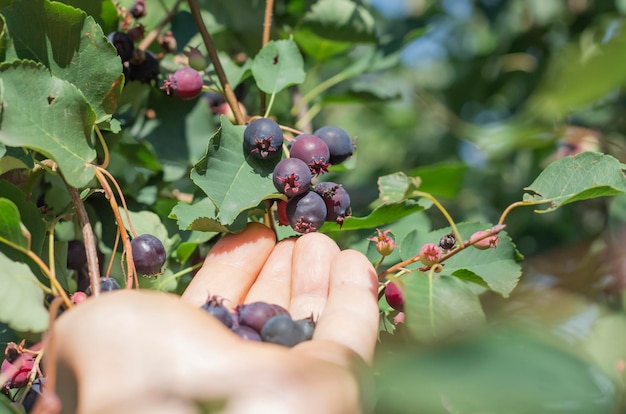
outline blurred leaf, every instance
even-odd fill
[[[584,346],[598,366],[604,371],[606,375],[617,381],[619,381],[623,375],[619,370],[619,364],[626,362],[626,315],[614,313],[602,316],[593,324],[592,331],[585,337]]]
[[[523,189],[528,192],[524,196],[524,201],[533,203],[542,202],[550,203],[550,207],[535,212],[544,213],[553,211],[561,206],[577,201],[606,196],[613,196],[626,192],[626,178],[622,170],[622,166],[618,160],[609,155],[593,152],[584,152],[574,156],[567,156],[551,163],[541,173],[529,187]]]
[[[242,212],[256,208],[263,200],[276,191],[272,180],[272,172],[277,160],[259,160],[251,154],[244,154],[243,143],[243,133],[246,127],[232,125],[226,118],[222,117],[222,128],[211,138],[206,155],[194,166],[191,175],[192,181],[205,192],[211,199],[216,207],[214,218],[225,226],[232,225],[240,216]],[[204,215],[199,217],[208,217]]]
[[[322,0],[314,3],[310,10],[304,17],[302,23],[302,27],[311,30],[320,37],[332,40],[344,42],[372,42],[376,40],[375,31],[376,24],[374,19],[367,8],[356,2],[348,0]]]
[[[468,281],[472,282],[498,293],[507,298],[516,286],[522,273],[521,265],[518,263],[516,249],[510,237],[503,231],[499,233],[499,242],[496,249],[480,250],[470,246],[444,262],[444,267],[440,274],[453,276]],[[427,243],[437,244],[442,236],[451,232],[451,227],[447,227],[425,234],[411,233],[402,241],[401,246],[402,259],[405,260],[419,253],[421,246]],[[468,240],[473,233],[477,231],[490,229],[493,225],[482,223],[458,223],[457,228],[464,240]]]
[[[100,25],[106,34],[107,34],[117,29],[118,23],[118,19],[117,10],[113,1],[109,0],[62,0],[62,2],[71,6],[81,9],[94,18],[96,22]]]
[[[435,197],[454,199],[461,190],[465,179],[465,175],[468,170],[468,165],[460,162],[442,162],[414,169],[410,172],[410,176],[421,178],[421,183],[419,187],[420,191],[429,193]]]
[[[44,64],[52,75],[70,82],[80,90],[95,112],[97,123],[106,119],[116,110],[122,85],[122,65],[115,49],[108,41],[100,26],[82,10],[56,2],[45,0],[18,1],[11,7],[2,10],[11,37],[15,46],[18,57],[22,59],[30,59]],[[44,100],[46,95],[41,91]]]
[[[72,186],[80,188],[86,185],[94,176],[92,161],[95,157],[96,153],[92,146],[91,137],[95,116],[89,105],[80,91],[67,82],[54,76],[43,66],[30,61],[17,61],[0,65],[0,72],[4,86],[3,93],[5,103],[0,126],[0,141],[10,146],[29,148],[51,158],[58,164],[66,179]]]
[[[344,52],[352,47],[352,43],[344,41],[336,41],[327,39],[316,34],[309,28],[300,28],[295,30],[293,34],[295,42],[300,46],[304,53],[319,61],[325,61],[334,56]]]
[[[478,297],[463,281],[453,277],[435,274],[430,278],[424,273],[415,271],[402,277],[405,288],[405,307],[406,323],[412,336],[420,342],[431,343],[446,339],[457,334],[470,332],[482,326],[486,320]]]
[[[14,262],[0,252],[0,266],[3,270],[0,274],[0,284],[2,288],[0,292],[0,321],[7,323],[13,330],[32,332],[42,332],[48,327],[48,313],[44,306],[44,294],[38,284],[37,279],[26,264]]]
[[[528,104],[528,110],[537,117],[549,120],[559,119],[576,109],[583,107],[600,98],[621,85],[626,81],[626,57],[623,52],[626,47],[626,31],[622,22],[621,26],[613,37],[604,43],[586,45],[578,41],[574,41],[555,54],[550,63],[540,85],[530,98]]]
[[[536,338],[518,331],[493,331],[475,337],[420,352],[413,349],[400,350],[381,359],[375,366],[381,371],[377,379],[378,401],[376,413],[408,414],[418,412],[432,414],[468,413],[497,414],[591,414],[615,414],[616,389],[614,384],[594,365],[562,350],[548,339]]]
[[[421,180],[420,177],[408,177],[404,172],[397,172],[395,173],[379,177],[378,181],[379,197],[381,201],[386,204],[400,202],[408,198],[413,197],[413,192],[417,191],[421,184]]]
[[[30,233],[30,248],[34,253],[40,255],[47,230],[40,210],[35,204],[27,200],[27,195],[17,187],[7,181],[0,180],[0,192],[5,200],[10,200],[16,207],[19,211],[19,218]],[[4,216],[4,213],[0,213],[0,216]]]
[[[255,57],[251,67],[252,73],[259,89],[266,93],[271,94],[279,92],[288,86],[304,82],[305,76],[303,58],[297,46],[293,40],[279,40],[277,41],[271,41],[263,47]]]
[[[22,232],[20,213],[16,205],[10,200],[6,198],[0,198],[0,238],[15,245],[28,249],[29,249],[29,241]]]

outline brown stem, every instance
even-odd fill
[[[96,297],[100,294],[100,275],[99,264],[96,246],[97,245],[94,233],[86,210],[83,202],[77,189],[65,182],[67,190],[68,190],[82,230],[84,244],[86,249],[86,253],[88,266],[88,271],[91,291],[93,296]]]
[[[241,125],[245,124],[245,118],[240,109],[239,104],[232,88],[225,74],[211,36],[205,26],[202,18],[200,9],[197,0],[188,0],[189,6],[193,17],[207,50],[208,55],[215,69],[215,71],[224,92],[225,98],[233,113],[237,124]]]
[[[173,17],[177,12],[177,10],[182,0],[178,0],[171,9],[155,27],[155,28],[146,35],[144,37],[138,46],[139,49],[144,50],[148,49],[151,44],[155,41],[165,26]]]
[[[262,46],[264,46],[269,42],[271,30],[274,0],[266,0],[263,28],[262,42]],[[259,113],[264,114],[266,111],[266,93],[260,90],[260,108]]]
[[[136,280],[136,274],[132,254],[132,249],[129,237],[127,232],[118,207],[115,196],[106,178],[99,167],[95,167],[95,175],[104,191],[107,199],[108,199],[121,235],[123,247],[126,253],[127,271],[127,277],[126,288],[128,289],[132,288],[132,284],[133,280]],[[114,250],[111,254],[115,254]]]

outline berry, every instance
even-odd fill
[[[336,222],[341,225],[343,224],[344,218],[350,215],[350,198],[348,193],[343,186],[332,182],[320,182],[314,186],[314,191],[322,197],[326,205],[327,209],[326,221],[332,222]]]
[[[159,61],[153,53],[149,51],[144,51],[141,58],[135,59],[129,62],[129,75],[128,77],[129,81],[136,81],[149,84],[153,81],[157,81],[160,70],[159,65]]]
[[[21,359],[21,365],[19,366],[14,363],[12,363],[7,360],[3,360],[2,364],[0,368],[0,372],[4,373],[11,369],[12,370],[16,370],[10,377],[6,384],[7,388],[20,388],[26,385],[29,379],[30,373],[34,365],[34,359],[32,358]]]
[[[154,275],[160,273],[166,259],[166,254],[164,246],[159,239],[149,234],[143,234],[131,240],[131,245],[134,265],[136,270],[139,274],[150,275]]]
[[[244,325],[249,327],[260,333],[262,328],[269,318],[278,314],[288,314],[288,311],[282,307],[278,305],[269,304],[265,302],[258,301],[238,306],[236,310],[238,317],[238,321],[240,325]]]
[[[233,318],[230,312],[223,304],[223,300],[214,296],[213,295],[201,308],[209,313],[216,318],[225,325],[229,329],[233,327]]]
[[[120,57],[123,62],[127,62],[132,58],[134,50],[134,44],[132,38],[127,34],[123,32],[119,32],[111,32],[107,37],[110,42],[116,47],[117,53]]]
[[[320,195],[313,191],[309,191],[289,200],[286,209],[286,214],[290,225],[296,232],[303,233],[308,233],[318,230],[325,221],[327,214],[327,209],[324,200]]]
[[[86,250],[83,241],[79,240],[71,240],[68,242],[67,253],[67,259],[66,264],[68,269],[76,270],[80,270],[86,265],[87,261]]]
[[[387,235],[391,230],[389,229],[384,231],[384,232],[377,228],[377,236],[369,238],[367,240],[375,242],[377,251],[383,256],[387,256],[391,254],[395,248],[396,244],[392,236]]]
[[[146,9],[145,0],[136,0],[130,8],[129,11],[134,18],[138,19],[146,16]]]
[[[302,330],[292,319],[288,314],[278,314],[268,319],[266,323],[264,324],[260,333],[263,341],[271,343],[278,344],[290,347],[294,346],[303,340],[303,334]]]
[[[42,395],[42,386],[46,379],[40,378],[36,378],[33,382],[31,387],[26,395],[23,400],[22,404],[27,414],[28,413],[32,412],[34,406],[39,397]]]
[[[257,331],[250,327],[246,325],[238,325],[240,326],[233,327],[232,330],[237,335],[246,340],[259,342],[263,341],[260,335]]]
[[[496,235],[489,235],[492,233],[489,231],[476,231],[470,238],[470,243],[473,243],[473,246],[478,249],[483,250],[496,247],[499,241],[498,236]],[[475,240],[482,238],[481,240],[477,241]]]
[[[432,243],[424,244],[420,250],[420,260],[425,266],[430,266],[436,263],[440,260],[442,256],[442,252],[441,247]]]
[[[295,323],[299,328],[301,332],[302,336],[302,341],[311,340],[313,336],[316,324],[312,316],[302,319],[296,320]]]
[[[279,224],[285,226],[289,225],[289,221],[287,217],[286,209],[287,205],[287,201],[279,200],[277,206],[277,212],[278,220]]]
[[[282,148],[284,137],[279,125],[271,119],[267,118],[259,118],[250,123],[244,131],[244,148],[246,153],[250,153],[257,158],[263,160],[278,157],[282,154]]]
[[[456,237],[453,231],[441,237],[440,241],[439,242],[439,246],[444,250],[449,250],[453,248],[455,246],[456,242]]]
[[[329,149],[325,142],[320,138],[314,135],[298,135],[292,144],[290,150],[290,158],[298,158],[304,161],[308,165],[313,175],[321,174],[328,171],[330,155]]]
[[[86,293],[78,291],[71,295],[71,300],[73,304],[77,305],[85,301],[87,298],[88,297]]]
[[[206,68],[207,64],[206,58],[203,55],[198,48],[189,46],[189,51],[183,51],[183,53],[188,59],[188,65],[195,70],[202,71]]]
[[[404,303],[403,293],[396,283],[390,281],[386,284],[385,289],[385,298],[388,304],[394,309],[399,311],[403,311],[403,307]]]
[[[313,135],[317,136],[323,140],[328,146],[330,153],[330,157],[329,162],[334,165],[342,163],[344,161],[352,155],[354,150],[354,145],[348,133],[344,130],[335,126],[325,126],[315,131]]]
[[[111,277],[101,277],[100,280],[100,289],[101,293],[110,292],[110,291],[119,290],[120,286],[116,279],[115,279]],[[91,289],[89,286],[85,291],[85,293],[89,296],[91,296]]]
[[[312,177],[311,171],[305,162],[296,158],[285,158],[278,162],[273,171],[273,182],[276,189],[281,193],[291,197],[302,194],[310,189]]]
[[[161,88],[165,90],[168,95],[172,93],[176,96],[182,99],[195,99],[202,93],[203,79],[199,72],[189,67],[183,67],[178,69],[172,74],[170,75]]]

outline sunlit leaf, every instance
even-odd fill
[[[270,94],[279,92],[288,86],[304,82],[305,76],[303,58],[297,46],[293,40],[279,40],[270,42],[263,47],[255,57],[251,69],[257,85],[262,91]]]

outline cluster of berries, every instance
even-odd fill
[[[351,156],[354,150],[354,144],[347,132],[337,126],[326,126],[317,130],[312,134],[301,134],[288,144],[289,157],[281,159],[275,166],[273,172],[273,182],[276,189],[288,198],[287,202],[281,201],[278,205],[279,224],[289,225],[298,233],[306,233],[318,230],[325,221],[342,224],[345,217],[350,216],[350,198],[347,191],[339,184],[332,182],[321,182],[313,184],[314,179],[319,175],[327,172],[330,165],[339,164]],[[276,122],[268,118],[259,118],[250,123],[244,131],[244,151],[261,160],[272,160],[281,157],[284,138],[282,130]]]
[[[237,335],[246,340],[272,343],[290,347],[312,338],[315,327],[315,322],[312,317],[294,320],[286,309],[279,305],[259,301],[237,306],[233,314],[223,304],[223,299],[213,295],[201,308],[209,313],[220,321]]]

